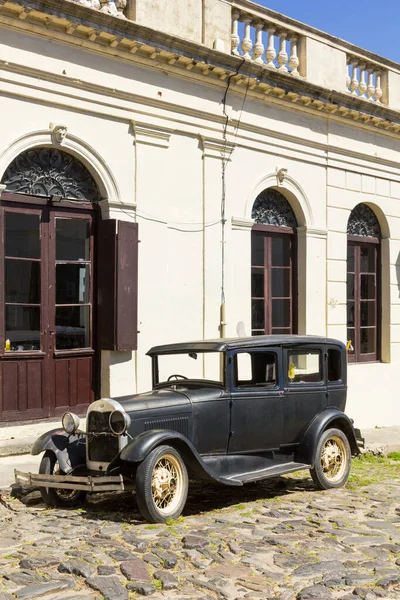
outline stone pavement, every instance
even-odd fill
[[[74,510],[47,509],[38,502],[35,492],[21,501],[3,494],[0,505],[0,600],[27,600],[41,598],[45,600],[126,600],[146,596],[156,600],[319,600],[349,600],[400,599],[400,462],[391,461],[388,473],[384,469],[384,462],[373,465],[366,462],[364,471],[370,478],[360,484],[351,483],[344,489],[318,492],[305,472],[233,488],[210,483],[192,484],[184,516],[168,525],[149,525],[140,518],[133,495],[92,496],[89,502]]]

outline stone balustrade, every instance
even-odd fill
[[[299,77],[300,60],[298,54],[298,45],[299,35],[292,30],[282,27],[271,21],[233,7],[232,14],[232,34],[231,38],[232,54],[242,57],[247,60],[262,64],[271,69],[275,69]]]
[[[69,0],[76,3],[90,8],[122,18],[126,18],[124,12],[127,4],[127,0]]]
[[[381,103],[383,97],[383,102],[387,102],[387,71],[380,66],[367,61],[361,57],[357,57],[349,54],[347,56],[347,65],[346,88],[350,94],[354,95],[373,102]]]
[[[399,64],[381,57],[343,40],[248,0],[167,0],[80,0],[67,0],[117,17],[131,20],[138,24],[226,53],[230,53],[249,62],[323,88],[348,95],[352,98],[378,105],[385,105],[392,109],[400,111],[400,68]]]

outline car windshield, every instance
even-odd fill
[[[224,355],[222,352],[210,352],[192,351],[187,353],[165,354],[158,355],[158,373],[156,376],[156,384],[176,384],[176,382],[185,382],[186,380],[216,384],[220,385],[224,383],[223,365]]]

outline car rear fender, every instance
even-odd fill
[[[356,435],[351,419],[344,413],[334,408],[330,408],[316,416],[307,429],[296,452],[295,461],[310,464],[313,468],[315,460],[316,448],[321,434],[327,429],[335,428],[341,430],[346,436],[350,445],[352,455],[356,455],[360,454],[360,450],[358,446]]]
[[[147,457],[149,453],[157,447],[165,444],[174,447],[181,455],[192,479],[213,480],[222,483],[228,483],[223,477],[221,477],[206,465],[192,443],[184,436],[178,432],[166,430],[150,430],[140,434],[121,450],[119,458],[123,463],[140,463]],[[238,484],[230,482],[229,485],[238,485]]]
[[[54,429],[40,436],[34,443],[31,450],[31,455],[36,455],[48,450],[54,452],[61,469],[65,474],[69,474],[78,467],[82,466],[86,464],[86,439],[83,434],[73,435],[69,435],[62,429]]]

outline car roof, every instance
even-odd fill
[[[256,348],[281,345],[320,344],[330,344],[341,347],[343,350],[345,347],[341,341],[321,336],[305,335],[266,335],[241,338],[221,338],[177,343],[155,346],[150,349],[146,354],[151,356],[158,354],[181,353],[196,351],[203,352],[222,351],[247,348]]]

